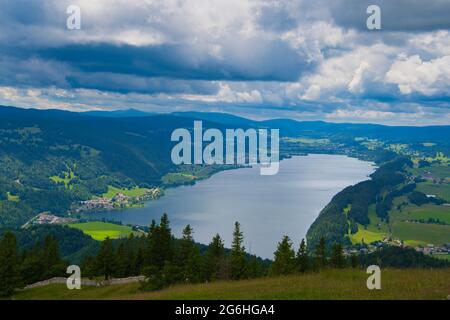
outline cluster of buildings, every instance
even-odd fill
[[[121,208],[126,207],[129,201],[129,197],[119,192],[116,196],[110,199],[108,198],[96,198],[89,200],[81,202],[79,207],[75,209],[75,212],[90,211],[103,211],[112,210],[116,208]]]
[[[64,217],[59,217],[46,212],[43,212],[36,216],[34,220],[31,221],[31,224],[37,225],[48,224],[62,224],[69,223],[77,221],[78,220],[74,218]]]
[[[436,246],[432,244],[429,244],[424,247],[416,247],[415,250],[424,254],[429,255],[445,255],[450,254],[450,243],[448,243],[441,246]]]

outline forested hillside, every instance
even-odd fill
[[[431,157],[439,151],[448,154],[449,142],[442,138],[450,135],[450,126],[422,127],[392,127],[364,124],[337,124],[321,122],[299,122],[292,120],[271,120],[259,122],[225,114],[180,113],[163,115],[147,114],[135,111],[111,113],[76,113],[57,110],[44,110],[24,109],[1,106],[0,111],[0,226],[20,226],[37,214],[46,211],[56,215],[65,215],[74,203],[106,194],[111,188],[148,188],[161,185],[173,186],[182,183],[191,183],[197,179],[206,178],[221,168],[208,168],[201,172],[196,168],[183,168],[174,166],[170,158],[172,143],[169,136],[176,127],[192,129],[194,119],[202,119],[204,128],[213,127],[222,130],[226,128],[280,128],[281,142],[281,157],[309,152],[346,154],[352,156],[376,159],[381,163],[392,157],[399,148],[404,148],[403,143],[412,149],[411,154],[419,151]],[[364,222],[364,215],[358,215],[356,208],[350,213],[355,221]],[[180,170],[186,171],[190,174],[178,174]],[[365,184],[361,184],[358,188],[363,188]]]

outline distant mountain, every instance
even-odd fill
[[[105,111],[91,111],[83,112],[82,114],[84,115],[100,117],[140,117],[153,116],[157,114],[153,113],[146,112],[139,110],[130,108],[130,109],[121,110]]]
[[[255,125],[259,122],[256,121],[237,116],[225,113],[203,112],[173,112],[172,115],[179,117],[188,118],[207,121],[230,125],[235,127],[240,125],[243,126],[248,126]]]

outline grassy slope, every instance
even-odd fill
[[[418,269],[402,270],[390,269],[382,270],[381,280],[382,290],[369,291],[366,286],[367,275],[364,270],[357,270],[345,269],[343,270],[326,270],[319,273],[273,278],[268,278],[240,281],[232,281],[216,282],[208,284],[184,285],[178,285],[156,292],[140,292],[138,288],[139,284],[130,284],[105,287],[85,287],[80,290],[69,290],[63,285],[54,285],[22,291],[16,295],[13,299],[167,299],[184,300],[207,299],[445,299],[450,292],[450,286],[448,282],[450,278],[450,269],[440,270],[430,270]]]
[[[436,184],[429,182],[422,182],[417,185],[417,190],[426,194],[430,194],[438,196],[440,198],[450,202],[450,185],[448,184]]]
[[[357,243],[361,243],[363,242],[367,244],[376,241],[380,241],[384,239],[388,234],[388,229],[385,223],[382,222],[380,218],[376,214],[375,209],[375,205],[369,205],[368,216],[370,223],[366,228],[362,225],[358,224],[358,229],[357,233],[348,235],[353,244]]]
[[[430,243],[430,244],[441,245],[450,242],[450,226],[446,225],[427,224],[406,222],[395,222],[392,224],[392,228],[394,236],[399,238],[407,243],[412,245],[416,244],[420,242],[424,245]]]
[[[143,188],[138,188],[138,187],[130,189],[122,188],[117,188],[112,186],[108,186],[108,192],[102,195],[104,196],[102,197],[108,198],[112,198],[118,194],[119,193],[121,193],[127,196],[132,197],[137,197],[145,195],[146,193],[149,189]]]
[[[93,239],[101,241],[107,237],[112,238],[118,238],[125,237],[132,233],[133,233],[131,227],[109,223],[101,222],[93,221],[95,222],[78,223],[68,224],[68,226],[79,229],[85,233],[85,234],[90,235]]]

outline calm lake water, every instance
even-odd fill
[[[257,167],[239,169],[221,172],[192,186],[183,186],[167,190],[165,196],[157,200],[148,202],[144,208],[94,214],[98,217],[121,221],[125,224],[148,225],[152,219],[158,220],[165,211],[169,216],[173,233],[178,237],[186,224],[190,224],[194,229],[194,237],[197,242],[208,244],[215,233],[219,233],[224,240],[226,246],[230,247],[234,222],[240,221],[245,238],[244,242],[247,251],[265,258],[272,258],[277,244],[284,235],[288,235],[293,241],[296,248],[323,207],[330,201],[333,196],[345,187],[367,179],[368,175],[373,172],[375,168],[372,163],[338,155],[307,155],[284,160],[280,163],[280,170],[276,176],[261,176]]]

